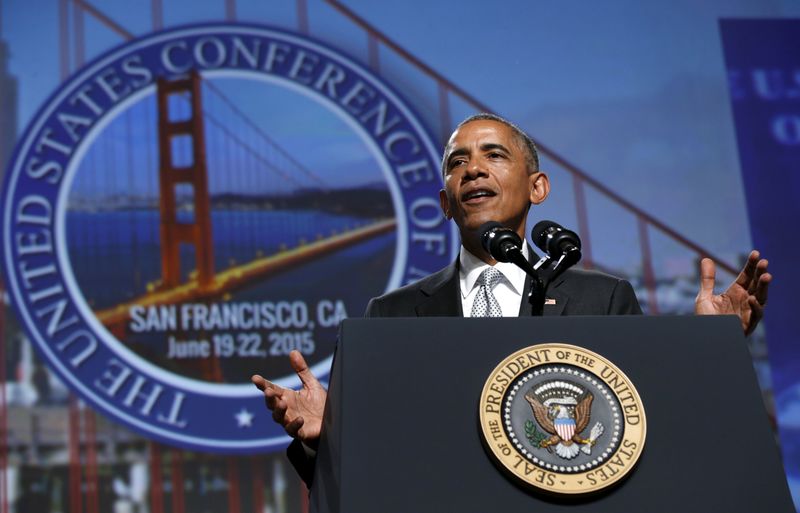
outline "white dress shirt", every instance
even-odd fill
[[[494,267],[501,272],[502,278],[492,291],[499,304],[504,317],[518,317],[526,278],[527,274],[513,263],[505,263],[497,262]],[[477,281],[483,271],[490,266],[461,246],[459,258],[460,268],[459,272],[463,317],[470,317],[474,301],[480,285]],[[527,244],[523,244],[522,251],[524,257],[528,259],[528,251]]]

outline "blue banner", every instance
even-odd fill
[[[106,415],[152,439],[193,450],[248,454],[282,449],[288,440],[283,428],[274,422],[248,377],[260,372],[286,387],[301,385],[287,361],[292,349],[303,353],[316,376],[326,379],[340,319],[362,314],[369,299],[444,267],[455,257],[455,231],[439,212],[439,152],[416,115],[387,83],[337,51],[291,32],[249,24],[209,23],[149,34],[113,49],[84,66],[53,93],[23,134],[6,173],[1,218],[5,283],[26,331],[48,364],[81,397]]]
[[[800,253],[797,225],[800,217],[800,92],[800,19],[721,20],[721,28],[743,180],[753,243],[769,260],[769,267],[775,279],[771,285],[765,322],[778,424],[786,472],[796,505],[800,505],[800,347],[798,343],[797,294],[800,277],[797,258]]]

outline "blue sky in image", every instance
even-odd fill
[[[282,147],[295,157],[298,161],[332,187],[336,188],[381,182],[383,178],[378,164],[364,143],[329,105],[317,102],[308,97],[279,85],[259,80],[249,80],[242,76],[241,78],[213,79],[213,83],[238,104],[246,106],[248,116]]]
[[[207,79],[213,88],[203,87],[204,108],[208,114],[206,121],[206,143],[210,190],[211,194],[234,193],[270,195],[300,188],[322,186],[328,190],[384,183],[380,166],[362,140],[327,103],[321,103],[275,83],[261,80],[257,74],[216,75]],[[129,108],[133,121],[129,122],[121,111],[92,144],[78,171],[72,186],[72,197],[86,199],[96,195],[123,194],[151,197],[157,194],[155,183],[158,172],[155,156],[157,151],[155,99],[152,92]],[[303,172],[281,158],[254,132],[240,133],[243,126],[239,118],[232,118],[230,108],[220,99],[218,91],[246,114],[249,120],[283,150],[319,179],[315,181],[308,179]],[[235,131],[234,136],[255,150],[262,160],[246,157],[240,145],[234,143],[217,128],[218,122]],[[230,180],[236,173],[230,165],[262,170],[260,179]],[[280,174],[264,161],[293,176],[295,182],[282,183]],[[145,109],[149,109],[150,128],[146,126]],[[130,167],[138,176],[134,181],[128,176]],[[148,179],[139,175],[146,172]]]

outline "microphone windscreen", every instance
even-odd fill
[[[479,229],[481,243],[483,247],[486,252],[491,254],[490,244],[491,240],[489,235],[493,232],[502,227],[501,223],[494,221],[488,221],[482,225]]]
[[[542,220],[535,225],[531,232],[531,238],[533,243],[538,247],[544,251],[547,251],[546,244],[546,236],[549,231],[554,228],[561,228],[559,224],[549,220]]]

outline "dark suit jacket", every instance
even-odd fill
[[[547,287],[546,297],[555,300],[554,304],[544,304],[543,316],[574,315],[611,315],[642,314],[641,309],[630,283],[615,277],[594,271],[568,269]],[[455,262],[440,271],[418,281],[373,299],[369,302],[365,317],[463,316],[459,279],[459,265]],[[530,281],[526,280],[519,316],[531,316],[531,308],[527,301]]]
[[[574,315],[611,315],[642,314],[641,309],[632,287],[627,281],[600,272],[568,269],[547,287],[546,297],[556,300],[554,304],[544,304],[543,316]],[[440,271],[412,284],[402,287],[370,301],[365,314],[366,317],[394,317],[463,316],[459,279],[459,265],[457,261]],[[315,456],[313,451],[308,451],[299,441],[294,440],[287,450],[287,456],[299,475],[310,488],[313,478]],[[528,303],[529,279],[526,284],[519,312],[520,316],[531,315],[531,308]]]

